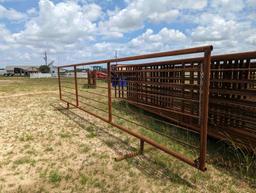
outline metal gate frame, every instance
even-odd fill
[[[127,133],[139,139],[140,139],[140,153],[143,153],[144,146],[144,142],[145,142],[158,149],[202,171],[206,171],[206,164],[207,142],[208,118],[209,91],[210,81],[210,76],[211,54],[213,48],[210,44],[210,46],[205,46],[185,49],[166,52],[163,52],[122,58],[89,62],[77,64],[65,65],[58,67],[58,72],[59,94],[60,100],[66,103],[68,109],[70,105],[87,113]],[[117,124],[112,121],[112,103],[111,88],[112,90],[111,81],[112,81],[111,72],[112,67],[111,63],[114,63],[126,61],[130,61],[146,59],[150,59],[164,57],[193,54],[197,53],[204,53],[201,75],[202,85],[202,93],[200,93],[201,100],[200,117],[200,151],[199,158],[195,160],[192,160],[181,154],[175,151],[169,149],[163,145],[139,133],[132,131],[129,129]],[[92,65],[96,64],[107,64],[107,73],[108,104],[108,119],[104,118],[79,106],[79,99],[77,77],[77,67],[81,66]],[[66,68],[68,67],[73,67],[74,72],[75,100],[75,104],[63,99],[62,94],[61,72],[60,68]]]

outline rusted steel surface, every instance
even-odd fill
[[[87,73],[88,75],[88,80],[87,78],[88,82],[88,87],[91,88],[89,87],[94,88],[96,87],[96,75],[95,71],[91,71],[89,69]]]
[[[109,117],[108,121],[111,122],[112,122],[112,101],[111,86],[111,79],[112,81],[111,74],[111,66],[109,61],[107,64],[108,81],[108,113]]]
[[[104,60],[95,61],[83,63],[58,66],[61,68],[65,67],[65,68],[69,67],[73,67],[74,65],[78,67],[79,66],[84,66],[97,64],[101,64],[112,63],[137,60],[148,59],[164,57],[175,56],[189,54],[198,53],[203,52],[210,47],[212,51],[213,46],[202,46],[200,47],[190,48],[178,50],[165,52],[162,52],[150,54],[141,55],[128,57],[114,59]]]
[[[212,131],[221,137],[228,137],[232,140],[249,146],[256,147],[256,52],[250,52],[246,53],[241,53],[226,55],[212,57],[211,68],[211,82],[210,103],[209,107],[210,111],[209,120],[209,125]]]
[[[189,63],[182,60],[175,60],[167,63],[163,62],[148,63],[144,64],[130,65],[121,65],[113,66],[115,69],[114,74],[127,82],[127,87],[117,87],[115,95],[120,98],[140,107],[156,113],[160,115],[166,115],[167,117],[183,126],[199,129],[200,128],[201,120],[199,120],[202,103],[202,97],[199,93],[203,91],[201,75],[200,72],[207,69],[203,69],[204,58],[199,58],[197,61]]]
[[[60,100],[66,103],[92,115],[131,135],[141,140],[140,152],[142,153],[144,146],[144,142],[153,146],[168,154],[173,156],[186,163],[203,171],[206,169],[205,164],[206,160],[207,146],[208,110],[210,75],[210,62],[212,46],[205,46],[203,47],[191,48],[180,50],[143,55],[107,60],[103,60],[78,64],[60,66],[59,69],[66,70],[65,74],[59,74],[59,80]],[[143,128],[158,133],[157,130],[149,128],[148,126],[129,120],[123,116],[114,112],[113,103],[119,101],[125,101],[139,107],[167,118],[173,122],[165,121],[158,117],[143,115],[140,119],[144,119],[152,120],[166,124],[178,126],[182,129],[188,132],[188,128],[193,128],[199,136],[199,142],[197,146],[188,144],[178,139],[174,140],[180,144],[187,145],[188,148],[196,148],[198,151],[198,157],[191,158],[173,150],[151,138],[137,131],[135,128]],[[100,76],[107,72],[107,76],[100,80],[100,77],[95,76],[95,89],[90,90],[87,85],[91,84],[92,70],[89,68],[96,64],[104,66],[105,72],[95,72],[95,74],[100,74]],[[159,64],[126,65],[116,65],[117,62],[133,62],[137,60],[154,59],[166,59]],[[200,53],[201,55],[197,62],[187,63],[191,58],[191,54]],[[134,125],[133,129],[116,122],[117,118]],[[175,59],[171,62],[164,63],[167,59],[163,57],[176,57],[182,55],[183,59]],[[80,73],[87,73],[87,77],[78,78]],[[168,135],[171,140],[176,137]],[[100,106],[95,105],[100,103]]]
[[[126,100],[132,104],[168,119],[173,122],[191,129],[199,131],[198,123],[196,117],[201,115],[197,104],[203,102],[199,94],[200,86],[200,70],[203,58],[190,58],[183,59],[127,65],[121,64],[114,66],[116,77],[125,77],[128,83],[127,89],[121,88],[115,88],[116,97]],[[211,74],[210,87],[209,110],[209,130],[208,134],[216,138],[228,140],[250,147],[255,148],[256,144],[256,52],[240,53],[212,56],[210,74]]]

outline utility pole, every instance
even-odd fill
[[[45,51],[43,59],[44,59],[45,63],[45,65],[48,65],[48,61],[47,52]]]

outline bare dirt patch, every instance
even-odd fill
[[[55,91],[45,91],[43,92],[38,92],[24,93],[16,94],[5,96],[0,96],[0,99],[9,98],[16,97],[20,97],[33,96],[37,95],[52,94],[50,93],[55,94],[53,93],[57,94],[57,92]]]
[[[15,83],[15,80],[0,80],[0,84],[2,85],[7,84]]]

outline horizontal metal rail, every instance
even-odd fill
[[[191,132],[197,134],[201,134],[196,130],[188,130],[188,127],[187,129],[188,125],[187,127],[180,126],[182,125],[177,125],[178,123],[177,121],[176,124],[162,120],[163,119],[156,118],[152,116],[149,116],[144,114],[143,116],[139,117],[139,119],[142,119],[146,121],[151,120],[155,120],[153,121],[158,122],[165,125],[174,126],[175,128],[179,128],[183,130]],[[129,112],[132,114],[135,112]]]
[[[99,96],[106,97],[108,96],[103,94],[102,94],[89,91],[85,90],[82,90],[80,89],[81,92],[85,92],[88,93]]]
[[[127,92],[132,93],[138,94],[144,96],[145,96],[149,97],[147,96],[153,96],[151,97],[157,96],[163,98],[169,99],[173,99],[185,101],[196,103],[199,103],[199,100],[192,99],[190,98],[178,97],[167,94],[158,94],[160,93],[156,94],[147,92],[133,91],[131,91],[123,90],[124,93],[129,93]]]
[[[96,100],[89,97],[85,97],[84,95],[79,94],[78,96],[85,99],[96,102],[97,103],[104,104],[102,105],[107,105],[109,104]]]
[[[155,106],[142,103],[138,102],[134,102],[133,100],[129,100],[124,98],[121,99],[124,100],[132,104],[137,104],[147,107],[153,107],[155,109],[162,110],[167,112],[174,113],[182,115],[189,117],[190,117],[194,118],[199,119],[199,117],[200,116],[191,114],[180,112],[182,111],[177,111],[166,108],[159,107]]]
[[[108,111],[97,107],[88,103],[86,103],[82,101],[79,102],[87,106],[93,107],[93,108],[103,112],[106,113],[108,113]]]
[[[119,58],[116,59],[102,60],[90,62],[76,64],[66,65],[59,66],[59,68],[61,68],[65,67],[65,68],[69,67],[78,66],[76,67],[82,66],[98,64],[114,63],[119,62],[128,61],[141,60],[155,58],[165,57],[182,55],[189,54],[193,54],[203,52],[210,50],[210,51],[214,48],[211,46],[202,46],[200,47],[190,48],[186,49],[178,50],[173,51],[156,53],[150,54],[141,55],[129,57]]]

